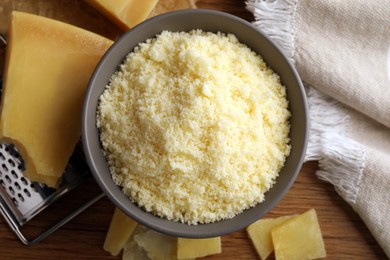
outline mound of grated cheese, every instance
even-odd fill
[[[161,217],[189,224],[208,223],[232,217],[264,200],[264,195],[272,186],[290,151],[289,138],[289,120],[290,114],[284,86],[281,85],[279,77],[264,62],[261,57],[239,42],[235,35],[194,30],[189,32],[165,32],[138,45],[128,56],[113,77],[100,98],[97,114],[97,126],[100,131],[101,141],[113,179],[134,202],[145,210]]]

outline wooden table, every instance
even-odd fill
[[[287,195],[266,217],[276,217],[285,215],[301,213],[310,208],[316,208],[327,252],[329,259],[388,259],[384,253],[359,217],[346,202],[344,202],[334,190],[333,186],[318,180],[315,174],[317,167],[317,162],[310,162],[304,164],[299,176],[292,188]],[[37,245],[28,247],[21,244],[4,220],[0,216],[0,259],[120,259],[120,257],[113,257],[106,253],[102,248],[103,243],[114,208],[113,204],[105,197],[43,241]],[[30,235],[35,234],[52,223],[87,199],[101,192],[92,178],[80,187],[82,192],[73,193],[58,202],[24,227],[24,231]],[[258,259],[256,253],[245,231],[243,230],[222,237],[223,253],[218,255],[208,257],[204,259]],[[241,0],[199,0],[197,4],[199,8],[207,8],[221,10],[241,17],[252,22],[253,16],[245,8],[245,2]],[[75,6],[82,11],[88,6],[78,1]],[[98,29],[96,31],[107,36],[113,32]],[[99,16],[93,11],[86,11],[92,16]],[[72,4],[77,1],[64,1]],[[78,25],[77,21],[68,21]],[[63,6],[72,9],[67,4]],[[92,25],[90,29],[95,29]]]

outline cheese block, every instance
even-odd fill
[[[15,144],[25,162],[25,176],[31,180],[42,182],[52,186],[56,186],[80,137],[80,116],[84,95],[88,81],[96,65],[104,53],[111,46],[112,41],[88,31],[61,22],[38,16],[20,12],[12,12],[8,33],[8,46],[7,46],[0,119],[0,138],[8,142]]]
[[[266,259],[274,250],[273,242],[272,241],[271,230],[275,227],[283,223],[289,219],[294,216],[283,216],[283,217],[263,219],[259,220],[247,227],[247,231],[248,235],[252,242],[257,252],[261,259]]]
[[[314,259],[327,257],[322,236],[316,213],[314,209],[310,209],[302,214],[292,218],[272,229],[272,239],[275,251],[275,257],[277,260],[306,259]]]
[[[103,248],[112,255],[115,256],[119,254],[126,244],[129,239],[132,235],[134,231],[138,224],[136,222],[126,215],[119,209],[115,207],[115,209],[105,240]]]
[[[133,27],[147,18],[156,5],[159,0],[141,0],[143,1],[135,0],[118,0],[114,1],[110,0],[86,0],[86,2],[95,8],[107,17],[124,30],[127,30]]]
[[[177,259],[186,259],[197,258],[215,254],[218,254],[222,252],[221,245],[221,237],[213,237],[215,238],[196,239],[178,238],[177,245]]]

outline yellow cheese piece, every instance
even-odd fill
[[[177,259],[182,259],[197,258],[215,254],[218,254],[222,252],[221,245],[221,237],[213,237],[215,238],[196,239],[178,238],[177,245]]]
[[[43,182],[50,186],[55,186],[62,175],[69,159],[79,139],[80,131],[80,117],[84,93],[89,79],[100,58],[111,45],[112,41],[95,34],[74,26],[46,18],[21,12],[12,12],[8,34],[8,40],[1,107],[0,128],[0,135],[3,140],[14,143],[24,159],[26,168],[24,174],[33,181]]]
[[[137,222],[136,222],[126,215],[119,209],[115,207],[115,209],[110,225],[109,229],[107,233],[103,248],[112,255],[115,256],[119,254],[133,233],[137,226]]]
[[[138,234],[133,237],[138,246],[144,249],[150,259],[157,260],[176,259],[176,254],[177,238],[170,236],[152,230],[148,230],[142,234]]]
[[[147,259],[149,258],[145,249],[139,246],[135,240],[134,237],[146,233],[149,229],[141,225],[137,225],[132,235],[125,245],[123,249],[122,260],[138,260]]]
[[[275,252],[275,256],[277,260],[282,260],[286,259],[290,260],[299,259],[314,259],[326,257],[326,252],[321,232],[316,213],[314,209],[311,209],[300,215],[292,218],[272,229],[272,236]]]
[[[162,260],[177,260],[177,254],[176,250],[177,246],[177,238],[153,231],[143,226],[138,225],[134,232],[132,237],[128,241],[125,246],[123,252],[122,260],[139,260],[143,259]],[[195,258],[188,258],[187,260],[192,260]]]
[[[261,259],[266,259],[274,250],[273,242],[272,241],[271,230],[275,227],[283,223],[294,216],[284,216],[279,218],[269,219],[261,219],[247,227],[247,231],[248,235],[252,242],[257,252]]]
[[[147,18],[153,9],[157,5],[158,0],[118,0],[114,1],[110,0],[86,0],[87,4],[88,3],[99,11],[106,16],[120,27],[125,30],[127,30],[133,27]]]

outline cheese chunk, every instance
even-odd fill
[[[149,229],[141,225],[137,225],[132,235],[125,245],[123,249],[122,260],[140,260],[147,259],[149,258],[144,248],[140,247],[136,241],[135,241],[134,237],[146,233]]]
[[[143,226],[138,225],[134,232],[132,237],[129,239],[124,248],[122,260],[141,260],[145,259],[160,260],[177,260],[177,254],[176,250],[177,246],[177,238],[160,233],[149,229]],[[185,260],[191,260],[190,258]]]
[[[141,0],[143,1],[135,0],[118,0],[114,1],[110,0],[86,0],[86,2],[90,4],[104,15],[106,16],[124,30],[128,30],[146,19],[156,5],[159,0]]]
[[[177,251],[177,258],[182,259],[197,258],[215,254],[218,254],[222,252],[221,245],[221,237],[213,237],[215,238],[196,239],[178,238]]]
[[[136,222],[122,212],[120,209],[116,208],[114,212],[106,238],[103,246],[104,250],[110,253],[111,255],[115,256],[119,254],[133,233],[138,223]]]
[[[284,216],[279,218],[269,219],[261,219],[252,224],[248,226],[247,231],[248,235],[252,242],[257,252],[261,259],[266,259],[274,250],[273,242],[272,241],[271,230],[275,227],[283,223],[289,219],[294,216]]]
[[[326,252],[321,232],[316,213],[314,209],[310,209],[304,213],[291,219],[272,229],[272,238],[275,250],[275,255],[276,259],[280,260],[289,259],[287,260],[298,259],[314,259],[326,257]]]
[[[12,12],[8,34],[9,39],[7,48],[2,100],[1,104],[0,135],[2,139],[15,144],[25,162],[25,176],[34,181],[43,182],[50,186],[56,186],[79,139],[80,133],[80,117],[84,93],[89,79],[96,65],[102,56],[112,43],[112,41],[82,29],[61,22],[38,16],[20,12]]]
[[[150,259],[157,260],[176,259],[176,254],[177,238],[160,233],[152,230],[149,230],[144,233],[135,235],[134,239],[139,246],[144,249]]]

